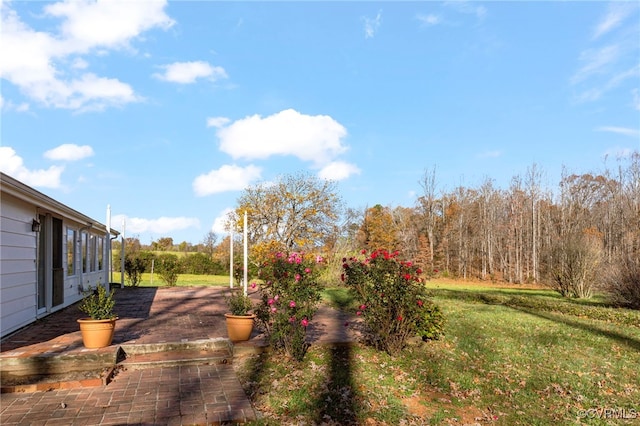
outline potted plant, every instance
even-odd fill
[[[79,306],[80,311],[88,315],[88,318],[82,318],[77,320],[80,326],[84,346],[88,348],[99,348],[111,345],[114,333],[117,316],[113,310],[115,305],[114,294],[114,290],[108,292],[105,287],[99,284],[94,288],[90,288],[85,292],[85,296]]]
[[[255,314],[251,313],[253,306],[251,299],[240,290],[232,291],[231,295],[227,298],[227,302],[230,312],[225,314],[228,335],[231,341],[236,342],[249,340],[253,329],[254,324]]]

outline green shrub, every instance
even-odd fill
[[[164,254],[157,257],[156,266],[159,274],[161,278],[166,284],[168,286],[172,287],[176,285],[180,271],[180,263],[177,256],[172,254]]]
[[[106,288],[98,283],[95,289],[90,287],[84,294],[86,294],[79,306],[79,310],[87,315],[94,320],[99,320],[112,319],[117,316],[114,312],[115,300],[113,299],[114,291],[107,292]]]
[[[406,346],[408,339],[418,335],[425,339],[436,338],[441,335],[444,319],[439,309],[430,299],[420,277],[422,271],[411,262],[398,260],[398,252],[390,253],[384,250],[376,250],[363,260],[354,257],[343,259],[344,281],[353,292],[360,305],[357,315],[363,315],[371,343],[379,349],[395,355]],[[364,249],[361,254],[366,255]]]
[[[138,286],[142,278],[142,274],[145,269],[145,264],[143,259],[136,254],[128,254],[125,258],[125,273],[128,281],[131,286]]]
[[[231,314],[239,316],[244,315],[248,315],[253,308],[253,304],[250,298],[244,294],[244,291],[239,288],[231,291],[231,293],[226,299],[229,310]]]

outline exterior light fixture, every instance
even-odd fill
[[[33,219],[32,222],[32,232],[39,232],[41,227],[41,223],[36,219]]]

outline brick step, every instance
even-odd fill
[[[136,354],[127,354],[125,359],[118,362],[118,366],[124,367],[128,369],[138,369],[156,367],[165,367],[182,365],[225,364],[232,362],[232,355],[230,351],[225,349],[219,349],[215,350],[209,349],[194,349],[175,349],[164,351]]]

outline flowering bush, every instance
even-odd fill
[[[376,250],[363,260],[353,257],[343,260],[343,271],[342,279],[355,295],[360,304],[357,314],[363,317],[374,346],[391,354],[397,353],[405,347],[408,339],[416,335],[422,337],[424,340],[438,338],[441,333],[444,319],[440,310],[429,298],[420,278],[421,270],[411,262],[399,260],[397,251],[391,253],[384,250]],[[363,250],[361,254],[366,256],[367,252]]]
[[[306,332],[316,310],[320,297],[320,286],[317,279],[319,266],[325,262],[321,256],[312,256],[296,252],[286,254],[282,252],[276,252],[261,264],[258,276],[263,282],[261,286],[262,300],[255,312],[259,322],[264,328],[273,348],[283,350],[290,356],[299,361],[303,359],[309,345],[306,341]]]

